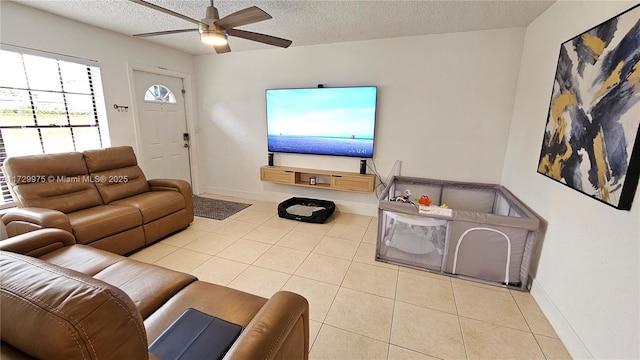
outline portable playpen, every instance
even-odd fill
[[[525,290],[528,284],[530,262],[537,243],[541,221],[520,201],[501,185],[449,181],[399,176],[393,176],[379,198],[378,235],[376,253],[376,260],[403,265],[496,285]],[[419,205],[417,199],[421,196],[427,196],[433,203],[429,206]],[[439,207],[444,203],[448,208]]]

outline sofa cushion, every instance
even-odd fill
[[[55,154],[14,157],[6,159],[3,165],[6,177],[20,207],[38,207],[52,209],[67,213],[103,204],[101,196],[91,179],[82,154],[76,152]]]
[[[120,289],[86,275],[48,263],[42,260],[7,252],[0,252],[0,321],[2,341],[34,358],[51,359],[147,359],[148,355],[146,334],[141,317],[131,299]]]
[[[114,201],[142,193],[150,191],[150,188],[142,171],[137,164],[137,159],[131,146],[121,146],[95,150],[91,150],[83,152],[87,168],[92,177],[104,203],[108,204]]]
[[[109,203],[112,205],[131,206],[136,208],[141,212],[143,224],[146,224],[170,214],[185,209],[185,200],[183,195],[176,191],[154,191],[136,195]]]
[[[142,217],[140,213],[136,208],[127,206],[102,205],[67,214],[77,242],[81,244],[87,244],[93,241],[142,225]]]
[[[68,246],[62,248],[48,253],[39,257],[39,258],[55,265],[76,271],[88,275],[92,276],[112,265],[124,259],[123,257],[110,252],[94,248],[79,244]]]
[[[125,292],[134,302],[143,318],[147,317],[156,310],[177,292],[188,284],[197,280],[194,276],[184,273],[171,270],[150,264],[143,263],[132,260],[126,259],[109,266],[93,277],[117,287]]]
[[[132,146],[117,146],[113,147],[99,149],[89,150],[82,152],[89,173],[93,173],[102,172],[102,171],[135,166],[137,166],[137,160],[134,152]]]
[[[143,225],[146,243],[149,244],[154,242],[164,237],[187,227],[190,223],[186,209],[179,210],[181,211],[173,213],[155,221]]]
[[[135,228],[128,230],[94,241],[89,244],[92,248],[96,248],[121,255],[125,255],[133,252],[136,250],[143,248],[146,243],[144,227],[135,227]]]
[[[121,168],[94,173],[91,174],[95,181],[96,186],[101,196],[104,203],[108,204],[114,201],[132,196],[150,191],[150,188],[142,171],[138,166],[130,166],[132,167]]]

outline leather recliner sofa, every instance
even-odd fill
[[[187,181],[175,179],[147,179],[138,165],[134,151],[129,145],[88,151],[16,157],[5,159],[3,166],[4,173],[18,207],[1,217],[9,237],[43,228],[60,228],[73,234],[78,243],[106,250],[121,255],[129,253],[188,226],[194,218],[191,186]]]
[[[242,326],[243,330],[226,354],[224,359],[285,359],[289,360],[308,359],[309,337],[309,310],[307,300],[298,294],[282,291],[267,299],[226,287],[197,280],[191,275],[140,262],[105,251],[76,243],[71,234],[59,229],[42,229],[0,241],[0,333],[1,339],[0,358],[8,360],[19,359],[123,359],[132,360],[158,358],[148,352],[148,345],[161,335],[186,309],[191,308]]]

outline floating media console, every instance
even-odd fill
[[[277,166],[264,166],[260,168],[260,177],[261,181],[283,184],[321,188],[335,190],[363,192],[373,192],[375,184],[375,174],[361,174],[350,172],[343,172],[326,170],[308,169]]]

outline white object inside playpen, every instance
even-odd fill
[[[384,239],[386,246],[390,246],[407,253],[420,255],[430,253],[437,249],[438,254],[442,255],[445,245],[447,220],[442,220],[430,218],[406,215],[392,212],[384,212],[388,219],[387,233]]]

